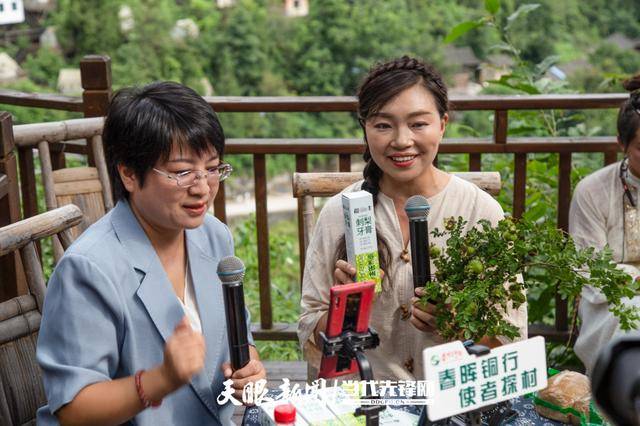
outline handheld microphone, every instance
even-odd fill
[[[217,273],[222,283],[227,329],[228,342],[232,367],[234,371],[243,367],[250,361],[245,311],[245,307],[243,287],[243,280],[245,272],[245,267],[242,261],[237,257],[233,256],[229,256],[222,259],[219,263],[217,269]]]
[[[405,211],[409,219],[411,255],[414,288],[423,287],[431,278],[427,217],[430,209],[430,206],[425,196],[420,195],[414,195],[408,199],[405,205]]]

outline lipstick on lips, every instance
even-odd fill
[[[390,156],[388,157],[396,167],[404,168],[409,167],[413,164],[415,159],[418,156],[415,154],[405,154],[403,155],[396,155]]]
[[[189,204],[183,206],[187,211],[190,215],[195,216],[199,216],[205,213],[207,208],[207,204],[205,203],[197,203],[193,204]]]

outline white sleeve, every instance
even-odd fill
[[[569,232],[575,242],[577,247],[582,248],[592,247],[598,250],[602,250],[607,244],[606,221],[607,219],[602,208],[606,208],[606,203],[602,203],[602,197],[604,190],[598,182],[590,181],[581,181],[576,187],[570,206],[569,217]],[[593,196],[600,197],[599,203]]]

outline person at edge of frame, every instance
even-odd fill
[[[640,188],[640,74],[626,80],[623,84],[624,88],[630,92],[630,96],[619,109],[617,120],[617,138],[620,148],[624,153],[624,159],[601,169],[582,179],[575,188],[569,211],[569,232],[579,248],[592,247],[599,251],[608,246],[612,251],[612,257],[619,267],[636,279],[640,276],[640,222],[638,192]],[[590,286],[585,286],[582,291],[579,306],[579,314],[581,321],[580,331],[574,346],[575,352],[584,364],[589,374],[592,370],[600,350],[616,335],[621,333],[618,320],[610,311],[604,294]],[[627,302],[640,308],[640,297],[635,297]]]

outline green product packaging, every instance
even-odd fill
[[[381,280],[373,202],[371,194],[365,190],[342,194],[342,200],[345,229],[345,237],[348,262],[356,268],[356,282],[374,281],[376,294],[381,291]]]

